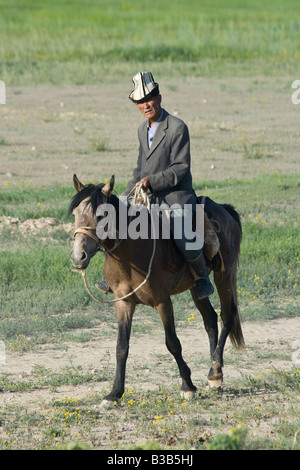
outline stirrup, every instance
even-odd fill
[[[112,293],[112,291],[109,285],[106,280],[105,278],[104,280],[98,281],[95,284],[96,288],[97,288],[102,292],[105,294],[110,293]]]
[[[196,280],[196,284],[195,285],[198,299],[200,300],[205,298],[213,294],[214,290],[214,288],[208,277],[206,278],[200,278]]]

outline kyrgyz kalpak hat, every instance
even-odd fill
[[[137,103],[141,103],[154,97],[159,94],[159,85],[154,80],[153,76],[151,72],[140,72],[134,76],[132,80],[134,85],[134,90],[130,93],[129,97],[133,102]]]

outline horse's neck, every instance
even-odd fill
[[[135,220],[136,216],[137,215],[129,213],[130,207],[126,202],[114,196],[109,202],[114,206],[115,213],[116,231],[116,238],[111,238],[107,237],[102,243],[103,248],[107,251],[118,256],[118,258],[126,258],[130,257],[131,260],[135,259],[138,261],[145,256],[147,257],[148,251],[151,253],[153,242],[151,235],[151,221],[148,212],[147,213],[148,220],[147,223],[147,233],[143,233],[143,238],[131,239],[128,230],[131,222]],[[141,226],[145,221],[143,217],[140,221]],[[147,210],[144,205],[143,209]]]
[[[117,240],[107,238],[102,244],[103,248],[107,253],[108,257],[112,263],[118,263],[124,265],[130,264],[135,265],[140,267],[138,268],[146,269],[148,265],[154,250],[157,251],[158,247],[159,240],[155,240],[155,243],[151,238],[145,239],[132,239],[128,237],[123,239]]]

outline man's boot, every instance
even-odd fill
[[[186,260],[188,264],[190,270],[196,282],[196,288],[198,299],[202,299],[211,295],[214,291],[213,285],[211,283],[209,278],[207,269],[204,255],[202,249],[200,253],[194,260]]]
[[[106,294],[108,293],[112,293],[113,292],[110,287],[108,283],[105,278],[103,280],[99,281],[96,282],[95,286],[102,292]]]

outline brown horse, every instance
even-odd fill
[[[110,238],[100,241],[96,235],[97,217],[97,209],[101,204],[110,203],[118,210],[119,198],[113,194],[114,177],[106,184],[84,186],[74,174],[73,181],[77,192],[71,202],[68,213],[75,216],[74,246],[70,256],[73,266],[78,269],[85,269],[100,247],[106,251],[106,257],[104,265],[104,274],[114,294],[114,302],[118,325],[118,335],[116,353],[116,372],[112,392],[103,400],[103,407],[119,400],[124,393],[125,371],[128,354],[132,319],[136,306],[140,304],[151,306],[159,312],[165,330],[166,346],[176,360],[182,380],[182,397],[187,398],[193,397],[196,389],[191,379],[191,372],[183,358],[181,344],[176,334],[171,296],[190,289],[194,303],[202,315],[209,340],[212,365],[209,371],[208,379],[211,386],[220,386],[223,378],[223,351],[228,334],[236,350],[245,346],[238,312],[236,284],[237,267],[242,233],[239,216],[232,206],[218,204],[206,197],[205,210],[218,226],[218,235],[223,263],[223,270],[218,262],[208,264],[208,269],[213,272],[215,282],[221,305],[222,330],[218,335],[218,317],[208,297],[199,301],[194,290],[194,280],[188,269],[183,269],[184,259],[170,270],[169,256],[170,258],[169,241],[164,239],[157,239],[155,253],[150,276],[144,284],[153,250],[153,240],[127,238],[118,243]],[[133,292],[141,283],[142,286]]]

